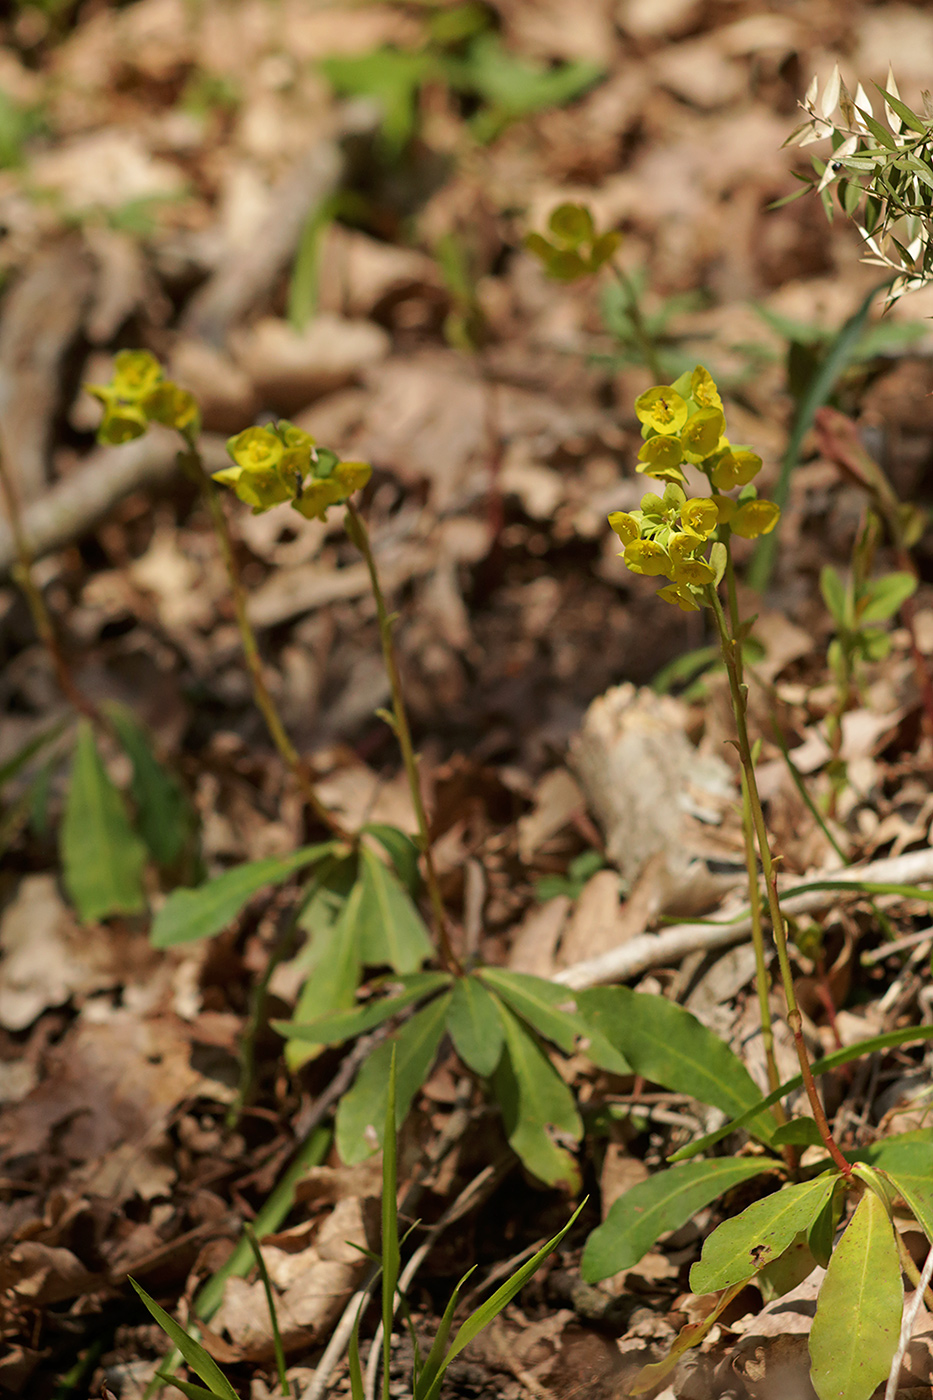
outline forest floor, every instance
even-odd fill
[[[605,516],[638,505],[636,396],[651,384],[619,284],[607,273],[571,287],[548,279],[522,242],[564,200],[588,203],[600,228],[614,228],[667,376],[704,363],[722,388],[732,435],[764,457],[763,490],[775,485],[795,411],[839,331],[881,280],[842,214],[830,225],[815,194],[780,207],[808,153],[784,146],[813,73],[884,83],[890,60],[905,99],[916,100],[933,64],[933,13],[925,6],[832,0],[575,0],[489,0],[488,5],[244,0],[7,5],[0,32],[0,441],[71,678],[92,706],[128,705],[191,798],[202,874],[289,852],[322,836],[254,706],[226,576],[201,498],[178,469],[167,429],[120,448],[95,445],[100,406],[81,385],[106,382],[118,349],[148,347],[202,403],[208,464],[222,466],[226,436],[280,414],[374,472],[361,500],[391,608],[446,913],[460,956],[549,979],[740,891],[744,871],[727,687],[711,656],[710,618],[658,602],[655,580],[627,573]],[[148,912],[81,924],[62,883],[59,840],[73,712],[14,580],[14,534],[0,521],[0,833],[0,1393],[30,1398],[142,1397],[167,1344],[126,1283],[129,1274],[181,1318],[286,1174],[346,1059],[335,1049],[289,1071],[278,1034],[262,1025],[245,1105],[238,1098],[250,1007],[296,889],[263,890],[216,938],[161,951],[150,945]],[[846,577],[866,513],[866,494],[840,466],[840,422],[805,439],[781,523],[773,575],[762,598],[740,584],[758,646],[750,703],[770,828],[788,877],[928,851],[933,755],[920,678],[933,663],[933,531],[917,542],[911,629],[895,618],[887,658],[862,665],[835,753],[826,735],[836,693],[826,654],[834,630],[818,585],[826,563]],[[622,1399],[635,1373],[709,1306],[686,1282],[715,1208],[658,1241],[641,1262],[594,1285],[581,1282],[580,1251],[615,1200],[712,1121],[690,1097],[597,1069],[580,1053],[559,1063],[587,1125],[576,1155],[588,1202],[570,1235],[502,1318],[450,1371],[451,1393],[520,1400]],[[336,510],[322,522],[281,509],[254,516],[230,495],[224,502],[270,688],[322,799],[350,830],[374,821],[416,830],[394,734],[377,712],[391,701],[367,574]],[[465,1267],[480,1290],[567,1221],[571,1194],[536,1183],[510,1152],[498,1114],[446,1041],[401,1133],[402,1185],[420,1182],[419,1218],[434,1223],[478,1173],[495,1168],[474,1206],[438,1234],[409,1291],[418,1330],[429,1333]],[[929,909],[922,898],[824,895],[819,951],[795,963],[808,1036],[816,1053],[931,1018]],[[347,1167],[334,1150],[299,1173],[293,1207],[264,1239],[296,1393],[303,1394],[366,1264],[342,1240],[365,1227],[380,1189],[379,1157]],[[873,310],[831,393],[904,502],[933,507],[933,292]],[[815,1296],[804,1282],[777,1311],[749,1287],[663,1391],[671,1397],[812,1395],[800,1352]],[[764,1089],[751,949],[744,943],[639,967],[629,985],[680,1002],[740,1052]],[[694,808],[668,850],[620,848],[611,827],[677,783],[659,754],[608,796],[579,755],[610,727],[640,722],[689,747]],[[838,1133],[852,1147],[884,1128],[926,1128],[930,1053],[909,1045],[869,1059],[826,1090]],[[231,1280],[205,1341],[243,1396],[277,1395],[265,1299],[254,1272]],[[933,1318],[920,1323],[903,1394],[930,1394]],[[287,963],[272,977],[269,1017],[289,1017],[302,977]],[[773,735],[773,715],[836,844],[799,794]],[[104,742],[109,774],[125,788],[128,759]],[[411,1359],[400,1335],[394,1386],[403,1394]],[[157,910],[170,885],[150,870],[148,901]],[[794,1073],[793,1049],[779,1035],[780,1070]],[[874,573],[900,567],[881,542]],[[350,1393],[343,1356],[328,1384]],[[3,768],[36,739],[33,764]]]

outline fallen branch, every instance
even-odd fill
[[[678,962],[689,953],[723,948],[744,940],[751,932],[750,909],[746,906],[738,910],[734,919],[724,924],[700,923],[676,925],[657,933],[642,933],[602,955],[575,964],[556,974],[553,981],[577,990],[631,979],[652,967]],[[836,884],[858,886],[863,883],[910,884],[933,880],[933,849],[925,848],[901,856],[883,859],[863,866],[816,872],[806,878],[782,881],[782,905],[789,914],[810,912],[838,899],[842,892],[838,889],[793,891],[823,881],[832,881]]]
[[[118,447],[103,447],[90,454],[84,466],[54,486],[24,510],[22,520],[23,532],[31,557],[36,559],[71,542],[104,518],[117,502],[134,491],[169,478],[176,470],[177,442],[167,430],[153,430],[144,437]],[[207,470],[214,471],[230,464],[222,437],[206,433],[200,440]],[[12,531],[7,521],[0,521],[0,578],[7,575],[17,558]]]

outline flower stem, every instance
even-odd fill
[[[787,1010],[787,1020],[793,1035],[804,1085],[814,1119],[824,1143],[834,1162],[848,1181],[853,1170],[833,1138],[815,1083],[803,1035],[801,1014],[797,1003],[788,949],[786,929],[777,889],[777,879],[759,794],[746,723],[746,687],[742,684],[737,641],[730,633],[715,585],[710,585],[707,591],[718,627],[723,658],[729,679],[733,712],[736,724],[739,754],[767,892],[773,937],[778,957]]]
[[[393,636],[393,620],[388,611],[379,578],[368,532],[362,519],[352,503],[347,502],[346,526],[349,537],[363,555],[368,570],[377,612],[383,655],[393,700],[394,728],[402,756],[418,827],[418,842],[424,861],[426,883],[440,956],[447,969],[458,973],[462,970],[449,938],[445,911],[433,858],[426,814],[422,795],[417,758],[413,746]]]
[[[11,571],[14,580],[24,594],[36,632],[50,659],[62,694],[75,710],[97,724],[103,723],[101,715],[91,700],[81,692],[61,649],[53,620],[42,593],[33,576],[33,560],[32,551],[23,529],[19,498],[15,485],[4,458],[0,453],[0,485],[5,503],[17,558]]]
[[[628,300],[627,312],[631,321],[633,334],[646,366],[657,383],[664,382],[664,371],[654,343],[643,316],[636,289],[628,275],[614,260],[610,265],[615,276]]]
[[[262,714],[275,748],[292,773],[309,807],[320,822],[341,839],[353,842],[354,838],[320,799],[308,775],[306,768],[288,735],[274,700],[268,688],[256,637],[248,616],[246,593],[241,582],[227,519],[217,491],[207,475],[200,452],[195,445],[188,443],[187,450],[179,454],[180,464],[195,481],[207,506],[229,580],[237,625],[256,703]]]

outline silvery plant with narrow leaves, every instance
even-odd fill
[[[902,101],[893,72],[889,72],[885,87],[875,86],[885,122],[876,117],[870,97],[860,82],[851,96],[836,65],[821,92],[815,76],[802,103],[806,118],[784,143],[805,146],[829,139],[831,149],[826,159],[813,156],[814,174],[798,174],[805,190],[815,188],[822,197],[828,217],[833,218],[833,191],[844,214],[851,218],[865,243],[865,260],[892,272],[888,295],[890,300],[925,286],[933,274],[933,100],[928,92],[923,93],[921,114]]]

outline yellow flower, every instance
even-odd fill
[[[632,572],[653,577],[666,574],[671,566],[671,560],[665,549],[654,540],[640,539],[632,542],[625,547],[623,554],[626,565]]]
[[[297,499],[293,500],[293,508],[308,519],[326,520],[326,514],[328,507],[346,499],[339,482],[331,479],[311,480]]]
[[[738,508],[737,503],[729,497],[719,495],[715,495],[710,498],[717,510],[718,520],[720,524],[730,524]]]
[[[627,545],[640,538],[640,524],[635,516],[627,512],[618,511],[610,513],[608,519],[611,529],[616,533],[623,545]]]
[[[729,448],[718,457],[713,467],[711,475],[712,483],[720,492],[747,485],[757,474],[762,464],[762,459],[748,449],[736,448]]]
[[[732,531],[742,537],[750,539],[769,533],[774,529],[780,517],[780,508],[773,502],[762,499],[753,499],[739,505],[730,522]]]
[[[688,499],[681,508],[681,521],[687,529],[694,532],[704,538],[708,537],[717,526],[719,522],[719,515],[713,498],[705,497]]]
[[[148,421],[142,409],[134,404],[108,404],[102,421],[97,432],[97,438],[100,443],[110,445],[119,445],[144,435],[148,426]]]
[[[253,508],[254,513],[259,513],[292,498],[293,493],[290,487],[276,470],[249,470],[241,466],[235,465],[212,474],[214,480],[231,487],[239,499]]]
[[[361,489],[368,483],[372,473],[372,468],[369,463],[361,461],[342,461],[335,467],[332,478],[342,487],[345,494],[343,500],[356,490]]]
[[[284,444],[275,432],[266,427],[252,426],[227,440],[227,449],[234,462],[248,472],[256,472],[265,473],[276,470],[284,454]]]
[[[719,447],[725,428],[725,419],[721,410],[716,408],[703,408],[694,413],[687,421],[681,434],[681,444],[684,457],[692,463],[699,463],[714,452]]]
[[[658,435],[645,442],[638,454],[637,471],[659,479],[681,483],[685,480],[680,467],[682,456],[679,440],[674,436],[664,436]]]
[[[684,583],[702,587],[715,581],[715,572],[705,560],[692,558],[688,558],[676,563],[671,576],[674,583]]]
[[[700,611],[700,606],[695,597],[688,586],[677,583],[671,583],[659,590],[658,596],[665,601],[675,605],[685,612]]]
[[[688,415],[688,406],[685,400],[669,386],[655,386],[639,396],[635,403],[635,410],[638,420],[660,435],[670,435],[678,433],[686,422]]]
[[[147,350],[127,350],[117,352],[114,362],[114,371],[111,382],[114,392],[121,398],[129,400],[141,399],[152,391],[162,381],[163,371],[159,361]]]
[[[702,408],[713,408],[721,410],[723,405],[717,386],[709,372],[701,365],[697,365],[691,377],[691,398]]]
[[[171,381],[164,381],[147,394],[143,401],[142,406],[149,418],[176,430],[190,440],[196,437],[200,429],[200,410],[194,395]]]
[[[315,439],[308,433],[287,420],[279,420],[276,426],[277,433],[287,448],[303,450],[309,454],[315,445]]]

